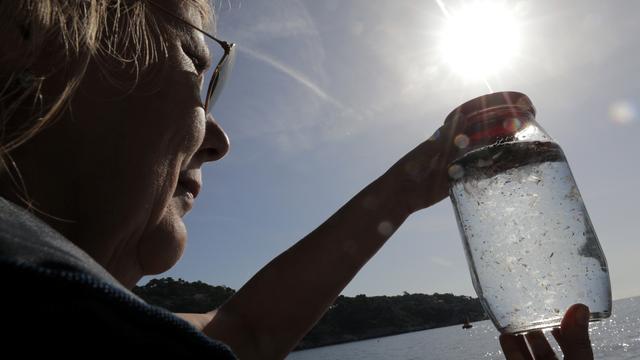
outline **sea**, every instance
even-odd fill
[[[459,325],[342,344],[294,352],[287,357],[288,360],[330,360],[334,359],[351,360],[376,360],[380,359],[407,360],[437,359],[458,360],[483,359],[504,359],[498,341],[498,333],[493,324],[488,320],[472,323],[473,328],[465,330]],[[590,323],[590,333],[595,359],[625,360],[630,359],[640,360],[640,296],[613,301],[612,317],[602,321]],[[562,358],[560,349],[550,333],[546,333],[550,343],[557,353],[559,358]]]

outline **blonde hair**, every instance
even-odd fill
[[[114,61],[130,72],[134,72],[137,81],[139,75],[154,64],[162,62],[166,52],[164,37],[169,29],[166,22],[160,21],[162,14],[147,0],[13,0],[0,2],[0,34],[19,34],[22,39],[15,41],[21,44],[19,49],[11,49],[11,39],[0,46],[0,170],[9,170],[9,164],[14,168],[18,177],[22,180],[19,172],[9,153],[26,142],[55,121],[67,108],[91,61],[95,61],[98,65]],[[177,1],[187,4],[197,11],[206,26],[213,23],[213,11],[207,0],[153,0],[158,2]],[[49,99],[43,97],[41,90],[48,77],[61,72],[64,74],[64,87],[58,95]],[[47,59],[54,59],[48,61],[57,68],[48,74],[36,74],[31,68]],[[19,186],[9,171],[8,174],[15,186]],[[14,64],[13,68],[7,69],[6,63]],[[14,67],[18,57],[20,66]],[[24,195],[26,190],[22,184]]]

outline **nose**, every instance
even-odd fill
[[[210,162],[219,160],[225,156],[228,153],[230,145],[229,140],[227,135],[217,122],[213,119],[212,115],[208,114],[206,119],[205,136],[202,145],[198,151],[199,155],[202,159],[202,162]]]

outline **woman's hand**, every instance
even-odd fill
[[[580,304],[575,304],[568,309],[561,323],[561,327],[552,330],[552,334],[560,346],[564,355],[564,360],[593,360],[593,354],[588,332],[589,314],[589,310],[587,306]],[[558,359],[556,355],[541,331],[535,331],[523,335],[500,335],[500,343],[507,360],[537,360]],[[528,342],[530,350],[526,347]]]
[[[461,130],[461,123],[447,122],[442,126],[427,140],[419,145],[394,164],[378,181],[384,183],[389,192],[398,201],[394,203],[408,215],[418,210],[426,208],[440,201],[448,195],[449,178],[448,173],[448,166],[462,151],[454,144],[454,140]]]

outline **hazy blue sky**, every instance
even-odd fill
[[[452,108],[469,99],[489,92],[483,81],[461,79],[442,62],[437,50],[437,37],[445,18],[436,1],[258,0],[224,0],[218,10],[218,35],[239,45],[236,67],[213,113],[231,138],[231,151],[224,160],[204,167],[204,188],[186,222],[190,236],[185,254],[173,269],[156,277],[171,276],[218,285],[224,284],[237,289],[270,260],[307,234],[412,148],[432,134]],[[487,79],[494,91],[515,90],[528,94],[538,111],[537,121],[555,138],[565,151],[609,264],[614,299],[640,294],[638,217],[640,176],[638,143],[640,139],[640,52],[638,45],[640,1],[572,1],[530,0],[508,2],[521,19],[522,41],[518,57],[506,68]],[[344,294],[391,295],[405,292],[474,294],[450,200],[445,201],[413,215],[345,289]],[[446,7],[454,8],[465,2],[442,0]]]

